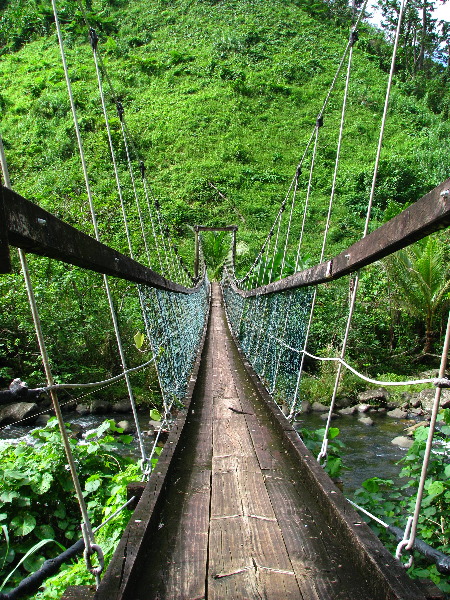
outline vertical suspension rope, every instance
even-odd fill
[[[371,189],[368,205],[364,229],[363,238],[367,235],[375,191],[377,178],[386,122],[392,84],[394,73],[402,20],[407,0],[402,0],[397,27],[388,82],[383,113],[377,150]],[[335,403],[342,370],[342,363],[339,363],[337,370],[335,382],[323,439],[321,450],[317,458],[320,464],[327,456],[328,440],[328,434]],[[356,298],[359,284],[359,273],[357,273],[354,281],[347,323],[343,342],[340,355],[341,360],[345,356],[350,328],[356,302]]]
[[[323,238],[319,264],[323,262],[330,223],[336,188],[337,176],[339,167],[346,112],[353,55],[353,47],[358,38],[357,33],[354,29],[350,35],[350,39],[351,45],[348,57],[348,61],[340,124],[335,165],[334,169],[332,187]],[[315,287],[313,295],[305,338],[300,363],[296,386],[290,408],[289,419],[293,418],[303,371],[305,356],[305,352],[308,344],[310,331],[317,297],[317,287]]]
[[[103,570],[104,563],[102,550],[95,542],[95,538],[86,505],[71,449],[69,439],[62,414],[56,390],[51,389],[50,393],[62,440],[77,499],[82,517],[82,533],[85,545],[85,558],[88,570],[95,576],[97,588],[100,583],[100,575]],[[39,313],[29,272],[26,254],[22,249],[17,249],[23,273],[26,289],[42,360],[48,386],[54,386],[54,381],[49,358],[45,342]],[[12,190],[1,134],[0,137],[0,159],[6,187]],[[93,567],[90,558],[95,552],[98,556],[99,566]]]
[[[419,483],[413,515],[409,525],[405,531],[406,540],[400,543],[397,548],[396,556],[399,560],[403,549],[410,551],[412,550],[416,536],[421,507],[431,451],[436,424],[440,403],[442,389],[438,383],[436,388],[428,434]],[[445,374],[450,346],[450,312],[449,310],[446,332],[441,357],[440,367],[438,376],[441,380],[445,378]],[[412,553],[410,559],[406,567],[412,566]]]
[[[56,0],[52,0],[52,4],[60,51],[73,120],[85,183],[96,240],[100,242],[100,237],[97,220],[86,163],[83,145],[79,128],[78,121],[67,64],[62,36],[56,4]],[[103,281],[107,297],[112,321],[123,371],[126,372],[127,368],[123,349],[122,342],[112,295],[107,276],[103,274]],[[135,403],[130,380],[128,373],[125,373],[125,380],[129,398],[135,420],[137,433],[143,464],[147,461],[141,430],[139,425]]]

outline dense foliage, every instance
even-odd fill
[[[81,518],[56,419],[52,419],[46,427],[32,431],[33,445],[22,441],[16,444],[3,443],[0,449],[0,467],[2,486],[0,497],[2,508],[0,519],[2,534],[0,545],[0,590],[5,591],[13,587],[28,574],[38,569],[45,559],[56,555],[79,539],[81,535],[80,526]],[[84,443],[80,443],[76,438],[71,438],[71,446],[91,521],[95,526],[111,514],[126,501],[126,483],[139,478],[139,467],[130,459],[125,458],[116,450],[131,441],[131,436],[122,435],[122,431],[111,421],[105,421],[100,427],[87,433]],[[126,510],[102,531],[98,538],[108,561],[131,512]],[[42,597],[57,598],[58,585],[52,583]],[[84,580],[90,581],[89,574],[83,574]]]

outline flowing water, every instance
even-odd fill
[[[332,422],[332,426],[340,429],[339,439],[345,444],[345,448],[340,452],[345,468],[340,477],[343,483],[345,495],[359,487],[365,479],[376,476],[387,479],[399,480],[400,465],[395,464],[405,455],[406,450],[390,443],[396,437],[404,434],[405,427],[412,425],[411,421],[399,421],[386,416],[371,412],[370,416],[374,423],[373,427],[365,425],[358,420],[358,415],[350,416],[342,416]],[[314,430],[325,427],[325,421],[316,413],[309,413],[301,416],[299,427]]]

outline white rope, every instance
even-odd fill
[[[326,222],[324,232],[319,264],[323,262],[330,224],[333,205],[334,201],[338,171],[339,167],[344,127],[350,80],[353,52],[353,44],[350,48],[348,60],[346,79],[343,100],[337,150],[332,186]],[[289,418],[292,418],[296,404],[303,371],[305,354],[303,352],[295,389],[290,408]],[[317,296],[317,287],[315,287],[311,304],[310,313],[304,343],[303,349],[306,350],[309,339]],[[299,258],[300,248],[300,243],[297,255]],[[354,36],[352,31],[351,36]]]
[[[390,72],[388,82],[385,99],[383,115],[381,123],[379,138],[373,176],[370,196],[368,204],[366,218],[363,235],[363,239],[367,235],[375,191],[377,177],[382,146],[391,91],[396,59],[402,19],[407,0],[402,0],[398,21],[394,46],[392,55]],[[317,459],[320,464],[325,458],[327,454],[328,442],[328,434],[331,423],[336,397],[341,375],[342,366],[340,363],[337,370],[335,382],[323,438],[322,447]],[[353,287],[347,323],[341,351],[341,359],[345,356],[352,319],[356,302],[356,298],[359,284],[359,272],[353,282]]]
[[[65,54],[62,36],[56,4],[56,0],[52,0],[53,9],[61,56],[74,124],[85,183],[89,201],[91,216],[97,241],[100,241],[97,219],[87,169],[84,152],[72,90]],[[123,371],[127,371],[127,369],[120,332],[109,283],[106,275],[102,275],[111,315]],[[131,406],[135,418],[137,435],[138,435],[141,453],[144,461],[146,456],[140,428],[137,417],[137,413],[135,405],[133,393],[128,375],[125,375],[125,379]]]
[[[82,530],[86,548],[90,554],[97,552],[101,561],[101,554],[96,547],[95,540],[80,482],[78,478],[75,462],[73,457],[69,439],[59,403],[58,397],[55,390],[51,390],[50,394],[57,419],[66,456],[82,518]],[[25,253],[22,249],[18,249],[19,257],[24,277],[26,289],[42,360],[48,385],[52,386],[54,382],[49,359],[43,333],[38,309],[28,268],[28,262]],[[0,158],[5,181],[5,187],[12,190],[4,151],[2,139],[0,134]],[[90,570],[95,575],[97,587],[100,582],[100,577],[101,570],[95,569]]]
[[[444,377],[432,378],[426,378],[402,381],[387,381],[377,380],[366,376],[358,371],[341,357],[323,357],[312,354],[303,349],[299,349],[291,346],[282,339],[272,335],[268,334],[268,337],[270,337],[287,349],[298,354],[303,354],[314,360],[322,362],[336,362],[345,367],[359,378],[365,381],[382,387],[391,386],[404,386],[425,384],[430,383],[437,387],[445,387],[450,386],[450,381]]]

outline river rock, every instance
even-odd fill
[[[411,408],[409,411],[410,414],[415,417],[416,416],[422,416],[424,413],[423,409],[419,408]]]
[[[358,413],[364,413],[368,412],[371,407],[371,405],[366,403],[361,403],[356,406]]]
[[[117,427],[123,429],[123,434],[130,434],[133,432],[133,428],[129,420],[123,420],[117,423]]]
[[[330,408],[318,402],[314,402],[312,405],[312,411],[317,412],[328,412]]]
[[[301,402],[300,413],[302,414],[306,414],[311,412],[312,410],[312,406],[310,402],[306,400],[304,400]]]
[[[0,407],[0,425],[5,425],[10,424],[27,419],[27,426],[36,419],[32,418],[38,410],[38,405],[35,403],[19,402],[17,403],[11,404]]]
[[[328,419],[328,414],[322,413],[320,416],[321,419],[326,420]],[[331,416],[331,420],[334,420],[338,418],[339,416],[338,414],[334,413],[332,413]]]
[[[51,415],[46,414],[42,414],[37,417],[35,422],[36,426],[41,427],[45,427],[51,417]]]
[[[427,411],[431,412],[433,406],[435,395],[435,388],[430,389],[425,389],[420,392],[419,395],[421,402],[422,408]],[[440,405],[442,408],[446,408],[450,407],[450,389],[442,388],[441,393]]]
[[[400,409],[401,408],[396,408],[396,409],[388,411],[386,414],[390,417],[398,419],[406,419],[407,417],[407,412]]]
[[[114,403],[112,408],[114,412],[122,414],[130,413],[131,411],[131,405],[129,400],[121,400],[115,403]]]
[[[357,411],[357,407],[355,406],[350,406],[350,407],[339,409],[338,412],[341,415],[354,415]]]
[[[365,417],[361,416],[362,417],[359,417],[358,421],[367,426],[372,426],[374,425],[374,421],[369,417]]]
[[[89,406],[86,404],[78,404],[75,409],[77,413],[81,416],[85,416],[91,413]]]
[[[347,396],[343,395],[345,396],[338,396],[336,399],[335,404],[336,402],[336,407],[342,409],[347,408],[353,404],[353,400],[351,397]]]
[[[361,392],[357,395],[357,399],[360,404],[366,404],[364,403],[373,404],[386,404],[389,397],[388,391],[382,388],[376,389],[368,390]]]
[[[397,436],[390,442],[393,444],[405,449],[410,448],[413,444],[413,440],[409,438],[406,436]]]
[[[91,414],[104,414],[110,412],[111,408],[109,403],[105,401],[97,399],[98,400],[93,400],[91,404],[90,409]]]

